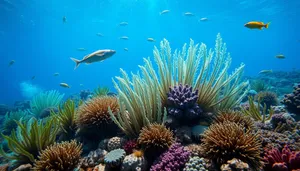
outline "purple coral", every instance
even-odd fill
[[[290,171],[300,169],[300,151],[291,151],[287,145],[282,149],[281,153],[278,149],[273,149],[266,152],[264,159],[263,159],[265,164],[264,169],[266,171],[271,171],[275,170],[280,171]]]
[[[284,98],[281,103],[283,103],[286,107],[287,110],[292,113],[300,115],[300,82],[299,84],[295,86],[293,92],[290,94],[286,94],[284,97]]]
[[[168,171],[174,171],[181,170],[184,168],[186,161],[187,163],[191,154],[188,150],[187,150],[180,144],[178,143],[174,143],[169,149],[169,150],[164,153],[156,160],[152,166],[151,165],[150,171],[163,171],[161,170]]]
[[[190,119],[190,120],[198,117],[202,111],[202,110],[196,102],[197,102],[198,96],[198,90],[193,91],[191,86],[187,85],[183,86],[181,83],[179,86],[175,86],[172,88],[168,88],[171,90],[168,94],[168,114],[177,118],[184,119]]]

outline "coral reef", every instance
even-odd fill
[[[114,150],[115,149],[121,148],[124,142],[124,139],[120,137],[113,137],[109,139],[107,145],[107,150],[110,151]]]
[[[239,159],[249,164],[253,169],[258,170],[262,165],[260,156],[261,150],[261,144],[258,135],[252,133],[252,130],[245,130],[241,125],[231,122],[225,122],[221,123],[217,123],[213,124],[204,132],[202,142],[203,142],[202,147],[205,152],[205,156],[211,160],[219,166],[226,163],[229,159],[235,158]]]
[[[144,157],[137,157],[136,155],[132,154],[127,156],[126,156],[123,161],[121,168],[121,171],[146,171],[147,167],[147,162]]]
[[[241,160],[234,158],[232,160],[228,160],[227,163],[222,165],[221,167],[221,171],[251,171],[251,170],[248,164],[241,161]]]
[[[101,134],[102,136],[115,135],[116,133],[116,128],[117,128],[115,124],[112,120],[109,113],[108,108],[110,108],[115,115],[119,110],[119,107],[118,102],[116,97],[112,97],[104,96],[102,97],[96,97],[89,100],[85,103],[80,106],[77,113],[76,124],[77,124],[79,129],[79,133],[83,133],[87,136],[90,135],[94,138],[96,134],[100,138]],[[109,131],[104,131],[104,129],[111,130]]]
[[[155,161],[153,165],[151,166],[150,171],[159,171],[166,170],[164,171],[182,170],[184,167],[186,162],[188,162],[190,156],[190,152],[178,143],[175,143],[165,152],[159,156],[159,158]]]
[[[276,170],[281,171],[288,171],[299,170],[300,168],[300,151],[291,151],[288,146],[284,146],[284,147],[281,152],[277,149],[273,149],[266,152],[263,160],[265,164],[264,165],[264,170],[267,171],[272,171]]]
[[[176,142],[178,142],[182,144],[188,144],[192,143],[192,131],[191,127],[185,126],[181,126],[183,127],[179,127],[174,130],[174,131]]]
[[[19,110],[14,112],[13,111],[6,113],[6,114],[4,118],[3,122],[0,127],[1,133],[5,134],[3,135],[8,135],[10,134],[12,130],[16,129],[18,125],[17,125],[16,121],[20,121],[21,120],[25,121],[29,120],[30,115],[28,111],[23,111]]]
[[[86,100],[90,97],[92,96],[92,92],[91,92],[88,90],[81,90],[79,95],[81,100],[85,101]]]
[[[201,145],[195,144],[191,144],[185,147],[191,152],[191,156],[193,157],[195,156],[202,157],[204,153],[204,152]]]
[[[292,93],[290,94],[288,94],[284,95],[284,99],[280,102],[283,103],[285,105],[287,110],[292,113],[299,115],[300,113],[300,82],[298,85],[294,86],[294,89]]]
[[[198,94],[198,90],[193,91],[192,87],[188,85],[183,86],[182,84],[177,85],[179,86],[174,86],[172,89],[171,87],[169,93],[168,91],[167,106],[168,114],[180,120],[181,121],[186,121],[184,120],[190,121],[199,118],[199,116],[202,111],[198,104],[197,105]]]
[[[267,91],[269,88],[268,84],[261,80],[255,80],[250,82],[252,83],[250,84],[251,88],[257,92]]]
[[[94,91],[94,96],[97,97],[103,96],[107,96],[107,95],[109,92],[109,88],[108,87],[104,87],[98,86]]]
[[[265,104],[268,111],[269,108],[270,109],[271,106],[276,106],[278,103],[278,99],[276,93],[269,91],[262,91],[264,92],[259,92],[255,97],[260,104],[263,105]]]
[[[208,171],[208,169],[206,167],[206,163],[204,159],[205,158],[201,158],[197,156],[193,157],[191,157],[187,163],[186,163],[184,168],[183,171]]]
[[[215,123],[232,122],[239,124],[247,129],[249,129],[251,130],[255,128],[254,123],[250,117],[248,116],[243,115],[241,112],[231,110],[227,110],[225,111],[221,111],[216,117],[214,121]]]
[[[273,128],[275,132],[282,132],[282,133],[286,131],[291,131],[291,132],[295,129],[296,125],[296,122],[294,118],[288,113],[277,113],[279,114],[274,114],[271,119],[271,123]]]
[[[117,149],[110,151],[106,156],[105,154],[104,161],[105,165],[111,168],[115,168],[120,166],[122,162],[125,157],[126,153],[123,149]]]
[[[99,164],[104,162],[104,157],[107,153],[107,151],[101,149],[97,149],[97,150],[92,151],[91,150],[87,156],[83,158],[81,162],[81,166],[80,167],[84,169],[88,168],[92,168]]]
[[[159,124],[151,124],[150,126],[144,127],[141,131],[141,132],[137,141],[140,146],[144,149],[145,153],[147,159],[151,159],[154,158],[159,155],[170,147],[174,141],[173,134],[172,132],[163,125]]]
[[[82,150],[82,145],[77,143],[76,141],[73,141],[69,142],[64,142],[52,145],[43,150],[38,158],[39,158],[35,163],[33,170],[42,171],[50,170],[61,171],[72,171],[76,168],[79,163]]]
[[[133,151],[133,150],[138,149],[138,145],[136,140],[129,140],[125,142],[123,146],[123,148],[126,152],[127,155],[131,154]]]

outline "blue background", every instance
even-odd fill
[[[113,88],[112,77],[120,75],[119,69],[123,68],[129,73],[138,71],[138,65],[143,64],[143,57],[152,57],[153,45],[159,46],[159,41],[164,38],[168,39],[173,50],[179,48],[191,38],[197,43],[203,42],[210,48],[214,48],[216,34],[220,33],[233,59],[232,68],[239,66],[241,62],[246,63],[245,75],[256,76],[261,69],[268,69],[289,71],[295,69],[299,69],[300,39],[299,27],[300,1],[296,0],[212,0],[208,1],[200,0],[77,0],[0,0],[0,103],[12,104],[13,102],[24,98],[20,91],[20,83],[25,81],[38,86],[45,90],[57,89],[67,95],[78,92],[82,89],[88,89],[92,90],[99,85]],[[78,69],[74,70],[75,63],[71,61],[70,57],[80,59],[87,54],[96,50],[107,48],[118,51],[115,55],[103,62],[89,65],[81,65]],[[269,29],[253,30],[243,27],[249,21],[271,22]],[[70,90],[59,86],[60,81],[70,84]],[[278,54],[284,54],[287,59],[281,60],[274,57]],[[130,24],[124,27],[117,25],[124,20]],[[191,12],[196,15],[192,17],[184,16],[184,12]],[[167,14],[161,16],[159,13],[167,9],[171,11]],[[120,36],[128,36],[130,40],[119,40]],[[147,37],[153,37],[157,42],[148,42]],[[11,60],[16,60],[15,64],[9,68],[8,65]],[[203,17],[209,18],[206,22],[198,21]],[[86,48],[87,52],[78,51],[77,48]],[[67,17],[67,24],[62,21],[63,15]],[[104,37],[98,37],[96,33],[102,33]],[[56,72],[61,74],[57,77],[52,76]],[[127,53],[123,48],[129,48]],[[32,75],[37,78],[31,80]]]

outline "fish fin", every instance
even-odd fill
[[[73,58],[69,58],[72,60],[76,63],[74,70],[80,65],[81,61],[77,59]]]
[[[263,26],[266,28],[270,27],[269,26],[270,22],[266,24]]]

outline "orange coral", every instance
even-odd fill
[[[246,130],[239,124],[231,122],[226,121],[222,123],[217,123],[213,124],[204,132],[202,142],[203,142],[202,146],[205,156],[219,165],[226,163],[229,159],[235,158],[239,159],[247,163],[255,170],[259,170],[262,166],[260,154],[261,154],[261,147],[262,145],[259,139],[258,135],[253,133],[252,130]]]
[[[105,97],[97,97],[93,98],[86,103],[81,105],[79,108],[78,113],[78,117],[77,115],[76,122],[77,124],[80,129],[100,129],[104,128],[109,125],[114,124],[110,116],[108,108],[110,107],[111,111],[116,114],[119,110],[118,99],[115,97],[103,96]]]
[[[247,129],[253,129],[255,128],[253,120],[248,116],[244,115],[240,112],[231,110],[227,110],[225,111],[221,111],[216,117],[214,122],[217,123],[222,123],[227,121],[229,122],[233,122],[241,125]]]
[[[145,153],[141,150],[133,150],[133,155],[136,157],[142,157],[144,154]]]

